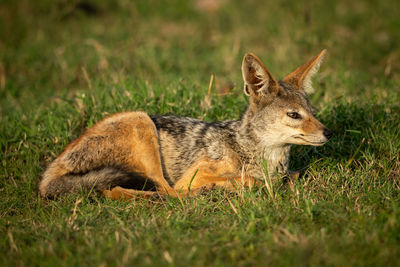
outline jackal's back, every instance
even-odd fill
[[[212,160],[218,160],[225,156],[234,154],[239,156],[241,148],[238,146],[236,131],[239,121],[235,121],[207,122],[192,118],[171,116],[150,116],[154,123],[157,129],[159,137],[162,162],[165,177],[170,183],[174,184],[189,167],[200,158],[206,157]]]

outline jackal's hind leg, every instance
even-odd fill
[[[162,194],[169,195],[176,197],[177,195],[175,191],[166,180],[163,175],[158,137],[158,134],[155,126],[153,122],[147,114],[134,114],[138,117],[134,119],[134,126],[131,130],[131,139],[130,148],[131,154],[128,161],[128,165],[135,171],[139,171],[141,173],[151,181],[155,183],[157,191]],[[155,192],[143,193],[145,191],[136,190],[124,191],[123,188],[119,188],[114,192],[124,192],[128,197],[130,194],[147,195],[155,194],[153,193]]]
[[[66,148],[50,165],[45,172],[39,186],[41,196],[47,198],[69,193],[77,192],[81,189],[94,190],[101,192],[111,187],[120,186],[138,189],[138,187],[129,187],[137,184],[136,179],[140,180],[145,179],[155,186],[158,191],[176,196],[175,192],[164,178],[161,163],[160,149],[156,127],[150,117],[145,112],[124,112],[107,117],[88,129],[77,139],[71,142]]]

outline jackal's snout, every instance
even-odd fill
[[[325,127],[323,131],[323,134],[327,139],[328,140],[333,136],[333,132],[327,128]]]

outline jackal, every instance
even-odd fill
[[[76,192],[82,189],[93,190],[115,199],[122,197],[150,196],[155,194],[168,195],[176,197],[190,193],[194,194],[203,188],[212,188],[217,186],[233,190],[239,186],[252,186],[265,176],[275,177],[288,174],[289,156],[291,144],[319,146],[325,144],[333,133],[313,116],[312,108],[307,100],[306,93],[311,90],[311,78],[318,70],[326,51],[324,50],[315,57],[286,76],[280,81],[276,81],[258,57],[251,53],[245,55],[242,64],[242,74],[244,82],[244,92],[249,98],[249,106],[238,120],[223,121],[210,123],[191,118],[171,116],[150,116],[140,111],[117,113],[102,120],[87,130],[77,139],[71,142],[65,149],[48,167],[44,173],[39,188],[42,197],[53,197],[63,194]],[[264,169],[263,160],[267,163],[268,171]]]

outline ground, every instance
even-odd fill
[[[228,265],[391,265],[399,265],[400,233],[400,104],[400,3],[394,0],[314,1],[243,1],[217,0],[123,1],[66,0],[52,1],[5,0],[0,3],[0,238],[0,266],[45,265],[171,265],[183,266]],[[319,119],[335,133],[334,137],[323,147],[296,146],[292,152],[291,169],[301,170],[303,176],[293,183],[276,182],[251,190],[242,190],[234,194],[216,190],[194,198],[178,199],[141,200],[129,203],[88,196],[86,192],[52,201],[40,200],[37,188],[43,170],[68,143],[104,116],[120,111],[143,110],[151,114],[173,114],[198,118],[210,121],[237,118],[247,105],[240,70],[241,59],[246,52],[252,51],[261,58],[276,78],[280,78],[325,48],[329,53],[314,81],[315,93],[309,96]]]

